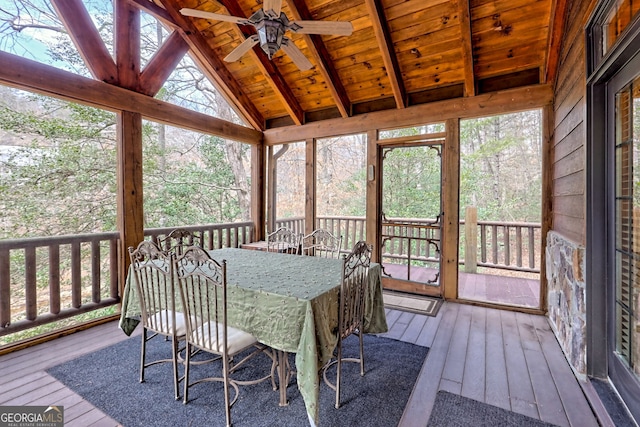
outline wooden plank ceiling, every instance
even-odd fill
[[[562,28],[564,0],[282,0],[282,10],[290,20],[332,20],[352,22],[354,30],[351,36],[304,35],[290,32],[286,34],[313,64],[311,70],[301,71],[281,49],[270,61],[258,45],[234,63],[223,62],[223,58],[255,31],[251,26],[184,16],[178,12],[183,7],[246,18],[263,6],[261,0],[140,0],[129,1],[162,19],[185,38],[197,60],[246,122],[258,130],[341,117],[347,117],[374,111],[398,109],[439,100],[478,95],[504,89],[546,83],[554,77],[557,62],[558,34],[552,37],[549,28]]]

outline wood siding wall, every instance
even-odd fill
[[[590,2],[575,0],[569,3],[565,24],[565,31],[560,56],[560,62],[554,90],[555,96],[554,107],[555,119],[554,140],[552,154],[553,200],[552,204],[553,220],[553,229],[567,238],[583,246],[586,242],[585,230],[586,226],[586,173],[585,168],[586,156],[585,152],[586,136],[586,78],[584,25],[591,9]]]

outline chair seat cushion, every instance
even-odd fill
[[[149,326],[155,325],[159,331],[169,335],[173,333],[173,321],[171,311],[167,310],[162,310],[149,317]],[[180,312],[175,312],[175,333],[178,337],[185,336],[187,331],[187,328],[184,314]]]
[[[216,325],[212,323],[207,322],[193,332],[193,341],[202,345],[207,349],[217,352],[222,353],[223,325],[218,323],[218,332],[216,337]],[[227,329],[227,336],[228,354],[234,354],[258,342],[255,337],[244,331],[228,326]]]

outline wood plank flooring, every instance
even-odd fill
[[[422,427],[426,426],[438,390],[442,389],[517,412],[561,426],[590,427],[598,424],[581,389],[544,317],[445,302],[435,318],[394,310],[387,310],[387,319],[390,329],[384,336],[431,347],[400,422],[401,427]],[[128,338],[113,322],[0,357],[0,405],[63,405],[65,410],[65,427],[113,427],[119,424],[46,373],[46,368]]]

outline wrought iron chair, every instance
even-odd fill
[[[342,240],[342,236],[338,237],[326,230],[322,229],[316,229],[311,233],[303,237],[301,247],[302,255],[330,258],[338,258],[340,255]]]
[[[203,382],[217,381],[223,383],[227,427],[231,425],[231,408],[239,397],[239,385],[256,384],[271,378],[273,390],[276,390],[274,375],[276,367],[276,358],[271,349],[259,343],[251,334],[229,326],[227,319],[227,276],[226,261],[219,263],[212,259],[207,252],[198,247],[189,247],[175,260],[175,269],[178,280],[181,299],[186,314],[187,326],[183,402],[188,404],[188,391],[190,387]],[[190,359],[196,349],[220,356],[222,360],[222,372],[220,377],[207,377],[189,383],[189,377],[192,366]],[[231,374],[251,358],[264,352],[272,361],[270,372],[262,378],[241,381],[232,378]],[[243,358],[235,364],[234,357],[242,353]],[[230,399],[229,386],[234,389],[234,398]]]
[[[202,237],[200,233],[180,228],[176,228],[163,238],[158,239],[158,246],[167,253],[173,251],[178,256],[182,254],[184,248],[191,246],[198,246],[202,247]]]
[[[281,227],[272,233],[268,234],[266,239],[268,251],[289,253],[292,254],[298,254],[300,246],[300,236],[288,228],[286,227]]]
[[[145,370],[149,366],[165,362],[172,362],[173,366],[174,387],[175,399],[179,399],[178,355],[179,351],[178,341],[186,336],[187,329],[183,313],[175,311],[175,302],[174,279],[172,264],[172,256],[163,251],[154,243],[150,241],[143,241],[136,248],[128,247],[132,270],[141,308],[141,322],[143,327],[142,338],[140,368],[140,382],[144,382]],[[164,359],[146,362],[146,342],[158,335],[170,338],[172,347],[172,358]]]
[[[343,257],[342,278],[340,291],[338,321],[338,340],[335,360],[330,361],[323,369],[323,377],[328,386],[336,391],[335,407],[340,408],[340,395],[342,362],[355,362],[360,364],[360,375],[364,377],[364,356],[363,333],[364,309],[372,246],[363,241],[359,241],[354,247],[351,253]],[[353,333],[359,337],[359,358],[342,358],[342,342]],[[334,385],[327,377],[327,371],[333,364],[337,366],[336,381]]]

